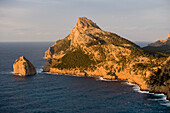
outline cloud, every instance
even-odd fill
[[[0,12],[3,17],[8,17],[6,18],[12,17],[16,17],[14,18],[25,15],[30,11],[24,8],[0,8]]]
[[[21,31],[30,31],[32,29],[28,28],[18,28],[14,30]]]
[[[170,28],[170,21],[168,20],[170,17],[168,14],[170,13],[168,2],[168,0],[160,1],[162,0],[145,0],[141,1],[131,0],[0,0],[0,41],[2,36],[7,39],[11,40],[11,36],[13,39],[17,39],[17,37],[25,37],[30,39],[28,40],[32,40],[39,39],[44,38],[44,40],[58,40],[55,38],[62,38],[69,34],[71,28],[75,27],[76,18],[82,16],[86,16],[91,19],[98,24],[103,29],[113,32],[117,32],[134,40],[138,40],[140,35],[141,39],[145,36],[147,41],[147,37],[159,38],[161,35],[159,34],[166,34]],[[157,37],[154,36],[157,35]],[[25,39],[21,38],[19,39]]]
[[[104,29],[109,29],[110,27],[109,26],[105,26],[105,27],[102,28]]]

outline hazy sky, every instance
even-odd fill
[[[15,42],[34,41],[55,41],[61,39],[65,37],[69,34],[71,29],[75,27],[77,19],[77,17],[85,16],[93,21],[99,25],[103,29],[111,32],[116,33],[132,41],[154,41],[160,39],[165,39],[170,31],[170,0],[0,0],[0,42],[15,41]]]

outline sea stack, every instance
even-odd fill
[[[16,59],[15,63],[13,65],[14,74],[18,74],[22,76],[35,75],[36,74],[36,70],[32,63],[23,56],[19,57],[21,58]]]

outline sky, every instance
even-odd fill
[[[90,19],[98,25],[103,30],[115,33],[129,40],[134,41],[138,41],[153,42],[160,39],[164,39],[168,38],[168,34],[170,31],[170,0],[0,0],[0,42],[33,42],[56,41],[62,39],[67,36],[70,32],[70,30],[76,26],[76,22],[78,17],[86,17]]]

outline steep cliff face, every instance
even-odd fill
[[[159,70],[154,73],[156,74],[151,75],[149,81],[147,81],[149,85],[149,88],[151,92],[159,92],[157,93],[163,92],[167,94],[168,99],[170,99],[170,57],[165,61],[164,61],[161,67],[157,69]]]
[[[140,47],[129,41],[113,33],[107,32],[102,30],[93,22],[85,17],[81,17],[77,19],[77,23],[75,28],[73,28],[68,36],[64,39],[58,41],[45,52],[45,59],[53,58],[57,59],[61,58],[68,52],[78,48],[85,49],[91,49],[96,48],[99,46],[114,46],[119,47],[117,46],[123,47],[127,47],[140,50]]]
[[[22,57],[21,57],[17,59],[16,60],[14,64],[13,65],[14,74],[19,74],[23,76],[32,75],[36,74],[36,72],[35,68],[31,62],[27,60],[23,55]]]
[[[137,84],[144,90],[149,90],[150,84],[146,81],[149,80],[151,75],[155,75],[162,66],[163,62],[168,58],[165,57],[160,59],[150,55],[144,52],[145,51],[135,44],[121,37],[114,33],[104,31],[100,28],[92,21],[84,17],[79,17],[77,21],[76,27],[72,29],[70,33],[67,37],[63,39],[58,41],[45,52],[45,59],[48,59],[46,64],[44,67],[44,71],[55,73],[74,74],[83,76],[87,75],[94,76],[99,76],[108,79],[123,79]]]

